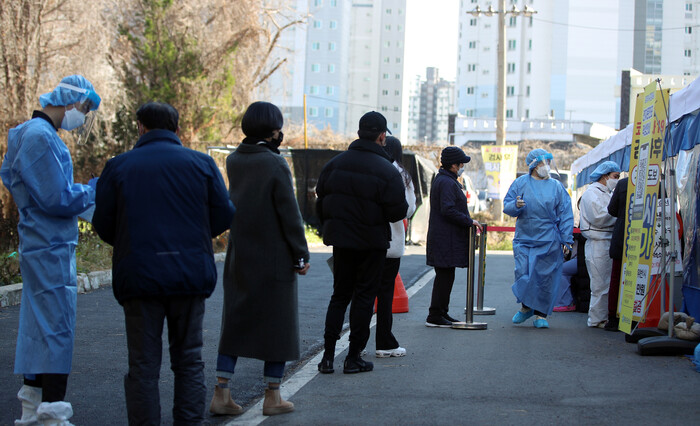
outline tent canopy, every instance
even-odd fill
[[[671,133],[670,137],[665,148],[664,156],[674,156],[681,150],[688,150],[700,142],[700,123],[697,119],[697,112],[700,107],[700,79],[695,79],[685,87],[670,96],[669,118]],[[633,123],[616,134],[602,142],[592,150],[572,163],[571,171],[576,177],[576,187],[581,187],[590,183],[590,175],[600,163],[610,160],[618,163],[623,171],[629,171],[629,161]]]

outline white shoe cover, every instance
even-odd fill
[[[15,426],[22,426],[37,425],[37,407],[41,404],[42,394],[42,389],[40,388],[23,385],[17,395],[22,404],[22,418],[14,422]]]
[[[40,424],[44,425],[69,426],[74,426],[66,420],[72,418],[73,412],[70,402],[59,401],[57,402],[44,402],[40,404],[37,410],[37,417]]]

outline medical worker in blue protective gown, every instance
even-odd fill
[[[74,183],[72,162],[70,152],[59,136],[58,129],[73,130],[84,124],[88,113],[98,108],[100,100],[91,83],[82,76],[74,75],[64,78],[53,91],[40,96],[41,111],[34,111],[32,119],[10,130],[8,136],[8,147],[0,172],[3,183],[9,189],[19,210],[19,243],[20,263],[23,285],[14,373],[24,375],[24,385],[17,394],[23,406],[22,419],[15,424],[33,424],[38,420],[54,420],[60,424],[72,415],[72,406],[64,400],[68,375],[71,371],[77,299],[75,248],[78,241],[77,215],[94,205],[96,178],[87,185]]]
[[[510,187],[504,199],[504,213],[517,218],[513,247],[515,263],[515,281],[511,289],[522,307],[514,316],[512,320],[514,324],[520,324],[535,314],[534,326],[538,328],[549,328],[546,316],[551,314],[558,294],[557,288],[561,279],[564,251],[570,250],[573,243],[573,215],[570,196],[560,182],[550,178],[550,166],[553,156],[543,149],[535,149],[527,155],[526,160],[530,173],[517,178]]]
[[[589,327],[605,328],[608,318],[608,295],[612,270],[612,259],[609,255],[609,250],[616,218],[608,214],[608,206],[612,197],[612,193],[619,179],[621,170],[618,164],[612,161],[605,161],[598,166],[590,176],[590,184],[582,196],[579,204],[580,212],[580,227],[582,235],[586,238],[585,247],[585,259],[590,281],[591,295],[587,323]]]

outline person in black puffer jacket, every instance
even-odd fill
[[[374,301],[379,287],[386,254],[391,236],[390,223],[401,220],[406,216],[407,208],[402,177],[393,165],[390,157],[382,147],[386,138],[387,122],[383,115],[374,111],[366,114],[360,119],[358,133],[359,139],[352,142],[347,151],[335,157],[324,166],[316,186],[318,215],[321,220],[324,243],[333,247],[334,290],[328,308],[324,331],[325,351],[322,361],[318,366],[320,373],[332,373],[336,342],[339,338],[347,306],[352,301],[350,313],[350,347],[344,366],[344,373],[372,371],[373,363],[362,360],[360,353],[367,343]]]

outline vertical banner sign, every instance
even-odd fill
[[[491,145],[489,146],[482,146],[482,153],[487,181],[487,189],[489,197],[496,199],[503,199],[513,181],[515,180],[517,172],[517,145],[495,146]]]
[[[655,245],[655,228],[658,194],[661,171],[660,167],[663,148],[663,136],[666,124],[665,119],[667,107],[664,106],[664,99],[668,99],[668,91],[662,96],[662,92],[655,89],[658,83],[654,82],[645,87],[644,93],[638,96],[635,113],[635,125],[631,149],[630,168],[630,178],[628,182],[628,211],[626,216],[620,315],[620,330],[626,333],[631,333],[631,321],[641,321],[648,302],[647,295]]]

